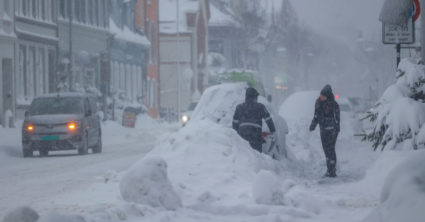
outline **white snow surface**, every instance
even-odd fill
[[[209,26],[232,26],[236,27],[240,26],[239,21],[238,23],[232,15],[233,13],[230,8],[226,7],[226,11],[224,12],[223,12],[217,8],[214,4],[210,4],[210,11],[211,15],[210,19],[208,23]]]
[[[147,158],[132,167],[123,177],[120,184],[120,188],[121,194],[124,200],[141,204],[145,204],[154,207],[163,207],[169,210],[174,210],[182,206],[181,200],[174,190],[167,176],[167,163],[163,160],[159,158]]]
[[[425,151],[416,151],[418,152],[411,153],[405,161],[397,166],[387,177],[381,193],[380,206],[369,215],[364,221],[367,222],[397,222],[401,221],[418,222],[422,222],[425,217],[425,164]]]
[[[40,221],[52,221],[51,218],[62,221],[78,221],[81,217],[90,222],[142,221],[157,222],[190,222],[200,221],[223,222],[245,221],[260,222],[266,221],[321,222],[341,221],[356,222],[378,215],[391,217],[392,210],[400,215],[417,214],[423,205],[423,163],[423,152],[395,151],[373,152],[370,144],[361,142],[353,136],[357,119],[351,113],[341,113],[341,132],[337,144],[338,166],[338,177],[334,179],[322,178],[325,168],[325,161],[318,132],[308,132],[309,122],[313,116],[314,101],[319,92],[303,92],[292,95],[281,107],[280,112],[289,123],[288,147],[294,155],[293,159],[274,160],[268,156],[254,151],[223,119],[232,118],[220,112],[221,106],[232,107],[239,90],[237,86],[232,93],[221,102],[215,100],[213,95],[204,94],[200,102],[211,109],[197,109],[195,117],[190,123],[176,132],[170,133],[174,126],[162,124],[149,124],[150,119],[142,120],[135,129],[122,128],[119,124],[108,122],[104,126],[104,151],[101,155],[73,156],[60,155],[47,158],[34,158],[24,159],[19,157],[19,129],[0,129],[2,139],[0,160],[3,165],[0,169],[0,214],[22,205],[32,207],[40,214]],[[211,92],[218,88],[212,87],[206,91]],[[170,202],[175,202],[174,207],[169,207]],[[231,85],[223,85],[231,91]],[[210,102],[202,102],[205,96]],[[407,158],[407,162],[397,167]]]
[[[142,45],[149,46],[150,44],[149,40],[143,35],[137,33],[132,31],[126,26],[125,25],[122,29],[116,25],[112,18],[110,18],[109,20],[109,24],[110,32],[115,35],[114,36],[115,38],[131,42]]]

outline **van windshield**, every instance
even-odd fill
[[[34,115],[67,114],[79,114],[83,113],[83,106],[80,98],[72,97],[65,97],[67,98],[61,97],[63,98],[43,98],[35,99],[31,104],[29,111],[29,115],[33,116]]]

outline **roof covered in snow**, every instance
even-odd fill
[[[211,1],[210,7],[211,17],[209,21],[209,26],[238,26],[240,25],[238,21],[236,19],[233,11],[226,5],[222,5],[222,8],[218,5],[214,4],[216,2]]]
[[[160,33],[173,34],[177,33],[177,26],[176,22],[177,18],[177,2],[179,5],[179,25],[178,29],[180,33],[185,33],[192,32],[188,26],[186,17],[187,13],[197,13],[199,6],[199,0],[159,0],[159,11],[160,29]]]
[[[129,28],[125,26],[124,25],[122,29],[116,25],[116,24],[111,17],[109,21],[110,33],[114,34],[114,36],[115,38],[138,44],[149,46],[150,44],[149,40],[143,35],[135,32],[129,29]]]

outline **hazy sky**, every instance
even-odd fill
[[[381,40],[381,24],[378,19],[381,8],[383,4],[384,0],[290,0],[294,7],[302,23],[312,28],[321,34],[336,38],[345,42],[351,42],[355,39],[361,31],[367,38],[379,41]]]

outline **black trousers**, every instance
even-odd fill
[[[261,153],[262,151],[262,144],[265,142],[263,138],[262,139],[261,129],[254,128],[248,127],[243,127],[245,128],[241,128],[238,132],[241,137],[247,141],[248,141],[251,147]]]
[[[338,132],[335,130],[321,130],[321,133],[320,131],[322,145],[326,158],[326,162],[328,173],[333,174],[335,173],[337,160],[335,149],[336,141],[338,136]]]
[[[249,141],[250,146],[254,149],[261,153],[262,153],[262,146],[263,142],[261,141]]]

